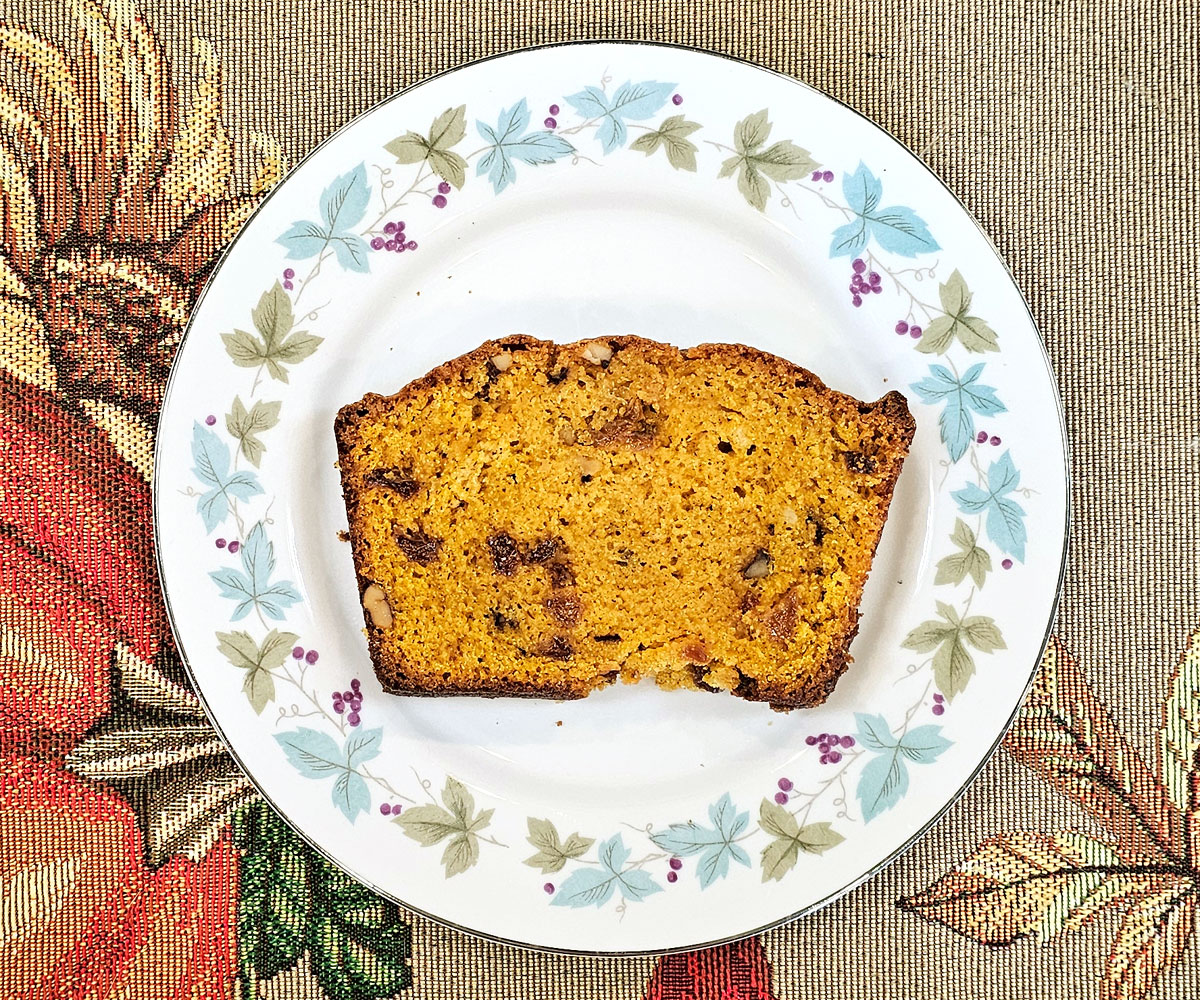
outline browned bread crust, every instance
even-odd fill
[[[611,682],[652,676],[663,686],[720,689],[785,710],[824,702],[849,661],[848,648],[858,629],[861,594],[915,426],[903,395],[894,391],[869,404],[826,387],[815,375],[785,360],[743,345],[711,344],[684,350],[637,337],[615,337],[563,345],[512,335],[435,368],[390,397],[371,394],[339,411],[335,424],[342,483],[371,659],[385,690],[405,694],[577,698]]]

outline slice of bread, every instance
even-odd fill
[[[389,397],[372,394],[341,409],[335,423],[341,475],[370,655],[385,690],[410,695],[514,695],[561,699],[581,697],[617,679],[652,677],[663,687],[721,689],[783,709],[820,704],[848,664],[861,595],[915,425],[902,395],[894,391],[869,405],[828,388],[814,375],[782,359],[742,345],[707,345],[685,350],[632,336],[561,345],[517,335],[489,343],[436,369]]]

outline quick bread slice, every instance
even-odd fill
[[[509,695],[575,699],[614,681],[652,677],[662,686],[723,690],[782,709],[816,705],[825,700],[849,661],[848,648],[857,631],[861,596],[915,426],[901,393],[868,404],[828,388],[815,375],[782,359],[742,345],[711,344],[685,350],[633,336],[564,344],[514,336],[488,342],[386,397],[372,394],[341,409],[335,423],[344,496],[371,660],[385,689],[407,695]]]

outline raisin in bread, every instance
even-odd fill
[[[903,397],[894,391],[869,405],[828,388],[812,374],[780,358],[744,346],[716,344],[684,350],[632,336],[561,345],[516,335],[487,343],[386,397],[372,394],[340,410],[335,426],[344,495],[371,659],[386,690],[410,695],[511,695],[575,699],[614,681],[652,677],[662,686],[723,690],[783,709],[822,703],[846,667],[864,586],[915,426]]]

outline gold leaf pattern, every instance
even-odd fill
[[[87,235],[100,236],[108,219],[117,183],[122,174],[122,132],[127,113],[126,88],[122,73],[119,42],[104,12],[92,0],[72,0],[72,10],[87,44],[79,47],[79,60],[88,66],[94,85],[86,88],[83,95],[83,116],[77,155],[86,165],[87,175],[81,187],[83,198],[79,221]]]
[[[183,125],[176,133],[169,161],[158,188],[168,203],[162,210],[171,213],[173,228],[196,208],[222,198],[229,193],[234,166],[233,148],[226,130],[220,119],[221,99],[221,73],[215,50],[206,39],[196,38],[193,47],[203,73],[196,82]]]
[[[274,138],[262,132],[255,131],[250,133],[250,142],[257,155],[250,191],[255,195],[265,193],[281,181],[289,167],[288,159],[280,142]]]
[[[1119,849],[1129,860],[1177,861],[1183,854],[1181,818],[1152,772],[1115,726],[1105,706],[1095,697],[1077,665],[1057,639],[1052,639],[1027,699],[1003,744],[1013,757],[1044,777],[1049,783],[1082,804],[1118,837]]]
[[[173,681],[155,666],[140,657],[124,643],[117,643],[114,660],[120,677],[120,687],[127,696],[139,705],[147,708],[164,710],[188,717],[204,718],[204,712],[198,698],[184,686]]]
[[[19,268],[27,272],[32,267],[38,248],[38,222],[37,205],[29,177],[25,169],[7,148],[0,146],[0,206],[3,222],[3,244]]]
[[[1144,898],[1137,907],[1126,916],[1112,947],[1101,995],[1106,1000],[1140,1000],[1148,995],[1161,975],[1177,962],[1186,948],[1194,927],[1196,901],[1193,888],[1172,887],[1163,889]]]
[[[57,389],[57,374],[51,362],[51,352],[44,328],[35,310],[22,302],[0,296],[0,368],[9,371],[18,378],[48,391]],[[0,276],[6,268],[0,265]]]
[[[68,753],[66,760],[68,768],[83,777],[106,780],[144,777],[156,770],[205,757],[224,755],[224,747],[216,733],[206,723],[174,726],[162,726],[149,729],[117,729],[86,739]]]
[[[1124,915],[1112,947],[1101,992],[1102,1000],[1146,1000],[1158,981],[1180,958],[1192,937],[1200,880],[1200,686],[1200,633],[1198,629],[1190,638],[1170,686],[1159,737],[1160,782],[1124,738],[1060,641],[1051,639],[1030,695],[1004,745],[1010,753],[1093,813],[1117,839],[1110,845],[1076,832],[1000,834],[984,840],[967,859],[923,891],[898,901],[901,908],[941,923],[984,944],[1003,945],[1028,935],[1042,942],[1064,930],[1076,930],[1110,912]],[[1183,814],[1187,815],[1188,837],[1183,837]]]
[[[110,239],[121,241],[135,240],[146,241],[162,237],[151,226],[147,211],[146,195],[155,181],[166,154],[165,146],[173,124],[174,110],[173,93],[169,85],[165,60],[156,40],[136,14],[131,0],[110,0],[109,8],[114,30],[117,35],[131,113],[124,124],[127,135],[124,143],[126,166],[121,180],[108,235]]]
[[[74,77],[62,53],[43,39],[21,29],[0,24],[0,51],[11,61],[11,65],[25,67],[31,79],[30,107],[40,116],[46,136],[53,139],[54,148],[47,150],[46,167],[61,174],[61,181],[56,180],[53,188],[41,193],[43,229],[49,244],[60,238],[74,219],[77,200],[76,189],[85,186],[91,174],[81,158],[74,155],[78,148],[82,105]],[[69,184],[66,173],[68,159],[75,164],[74,185]]]
[[[251,782],[229,759],[223,767],[209,771],[201,780],[186,783],[182,788],[175,784],[164,785],[151,795],[148,809],[147,844],[148,859],[151,865],[160,865],[173,854],[180,854],[194,861],[201,859],[224,831],[234,810],[257,797],[258,793]]]
[[[1196,761],[1200,755],[1200,630],[1190,638],[1170,681],[1168,698],[1164,704],[1158,743],[1158,761],[1161,780],[1171,801],[1185,815],[1189,842],[1188,847],[1193,857],[1200,857],[1200,801],[1198,801]]]

